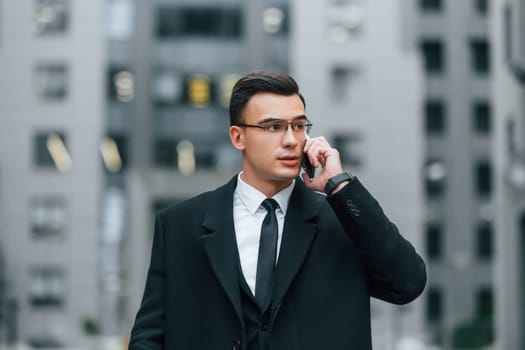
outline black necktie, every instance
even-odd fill
[[[267,199],[262,202],[262,206],[268,211],[262,223],[257,265],[257,269],[255,295],[256,300],[261,307],[264,306],[265,301],[271,285],[273,272],[275,267],[277,247],[278,229],[278,225],[275,210],[278,206],[277,202],[272,199]]]

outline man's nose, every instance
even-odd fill
[[[298,141],[297,137],[292,128],[291,125],[288,125],[285,130],[285,132],[283,138],[283,143],[288,144],[296,144]]]

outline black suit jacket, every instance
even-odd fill
[[[370,296],[396,304],[402,304],[412,301],[423,291],[426,281],[425,265],[410,243],[400,235],[395,225],[388,220],[379,205],[355,177],[350,183],[332,196],[326,197],[310,190],[298,179],[291,196],[285,219],[280,253],[275,275],[273,294],[273,311],[269,326],[269,348],[273,350],[362,350],[371,349],[370,310]],[[160,212],[156,219],[151,258],[143,299],[131,333],[129,349],[135,350],[170,349],[243,349],[246,335],[241,300],[239,261],[233,222],[233,193],[237,183],[235,176],[229,183],[213,191],[205,193]]]

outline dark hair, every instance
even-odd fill
[[[237,81],[232,90],[229,108],[230,120],[230,125],[235,125],[243,122],[243,112],[246,105],[252,96],[260,92],[267,92],[282,95],[289,96],[297,94],[300,98],[304,106],[305,104],[304,98],[299,92],[299,88],[295,80],[289,75],[285,73],[266,71],[254,71],[244,76]]]

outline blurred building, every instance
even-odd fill
[[[108,122],[109,134],[127,148],[129,155],[123,171],[109,175],[111,185],[122,188],[127,204],[127,227],[123,243],[124,261],[121,315],[124,333],[128,333],[141,300],[149,259],[153,229],[153,214],[161,208],[223,184],[241,168],[241,157],[231,145],[228,134],[229,122],[228,105],[232,86],[240,76],[251,70],[264,68],[285,71],[289,70],[289,8],[287,0],[253,1],[226,0],[178,1],[161,0],[150,2],[120,0],[111,3],[133,7],[132,35],[115,37],[110,41],[108,79],[110,86]],[[118,76],[133,77],[133,97],[119,94]]]
[[[493,57],[494,63],[494,129],[495,133],[494,152],[496,163],[495,171],[497,216],[496,225],[496,272],[494,282],[498,287],[495,294],[497,307],[496,314],[496,350],[525,349],[525,277],[525,2],[517,0],[497,0],[493,2],[492,28],[494,47]]]
[[[412,23],[414,18],[413,9],[400,1],[373,1],[337,1],[311,2],[295,1],[292,10],[291,61],[291,71],[298,80],[307,101],[307,114],[314,124],[312,134],[325,136],[339,150],[345,167],[358,176],[380,202],[387,215],[396,223],[403,235],[422,251],[423,188],[420,178],[423,153],[423,123],[420,118],[420,106],[422,102],[423,78],[420,68],[418,51],[411,42]],[[374,349],[400,349],[409,339],[422,341],[423,319],[421,303],[417,302],[403,307],[396,307],[374,300],[372,306],[372,317]]]
[[[98,284],[100,192],[103,180],[98,147],[103,125],[103,38],[103,1],[32,0],[28,1],[2,1],[0,5],[0,162],[2,166],[0,189],[2,205],[2,243],[5,260],[5,271],[11,297],[7,323],[13,324],[14,340],[36,347],[77,347],[97,328],[99,300]]]
[[[425,135],[425,158],[422,167],[422,181],[425,193],[424,234],[429,276],[429,281],[425,295],[425,322],[428,328],[429,341],[448,349],[452,347],[472,348],[492,343],[494,302],[494,289],[492,281],[495,227],[494,222],[494,160],[491,147],[494,135],[493,106],[491,91],[493,71],[489,22],[489,14],[493,9],[488,0],[454,1],[438,0],[419,0],[410,2],[416,11],[414,42],[420,50],[424,66],[425,78],[424,98],[421,108],[422,127]]]

